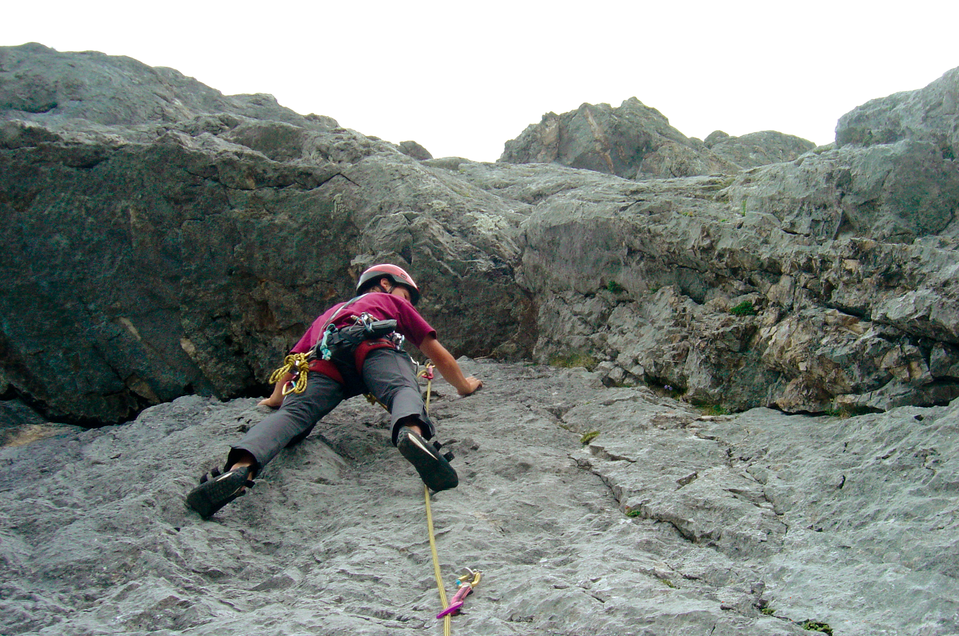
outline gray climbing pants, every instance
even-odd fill
[[[386,406],[391,415],[391,438],[395,446],[402,419],[412,416],[418,419],[425,438],[430,440],[435,434],[435,429],[427,414],[412,360],[404,352],[389,348],[372,350],[367,354],[360,378],[355,369],[339,369],[347,381],[347,387],[319,372],[309,372],[306,390],[300,394],[292,393],[286,396],[280,408],[249,430],[241,440],[233,446],[226,464],[231,465],[240,451],[248,451],[256,460],[255,472],[259,472],[285,447],[297,443],[308,436],[320,419],[330,412],[343,400],[362,393],[370,393]]]

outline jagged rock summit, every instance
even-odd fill
[[[575,111],[559,115],[551,112],[544,115],[540,123],[529,126],[518,138],[506,142],[500,162],[517,163],[552,163],[611,174],[630,179],[687,177],[696,175],[731,174],[759,165],[789,161],[814,148],[815,144],[797,137],[769,131],[734,138],[718,130],[704,141],[688,138],[669,124],[668,119],[655,109],[646,106],[635,97],[624,101],[618,109],[605,104],[584,104]]]

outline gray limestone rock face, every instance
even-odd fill
[[[805,155],[793,162],[776,164],[753,169],[738,176],[729,191],[731,203],[739,206],[743,213],[756,212],[775,215],[789,231],[825,240],[854,236],[885,242],[911,243],[918,238],[930,236],[959,237],[959,168],[933,144],[924,141],[904,140],[891,144],[860,147],[849,146]]]
[[[393,261],[409,269],[424,290],[421,311],[455,355],[580,365],[597,370],[609,386],[668,386],[687,402],[736,412],[762,406],[807,413],[883,411],[905,405],[943,405],[959,395],[959,288],[954,284],[959,270],[959,177],[953,144],[958,74],[951,71],[925,89],[875,100],[842,118],[837,145],[803,152],[806,142],[776,132],[733,137],[717,132],[701,143],[672,128],[664,115],[632,98],[619,107],[586,104],[572,113],[549,115],[508,144],[504,160],[490,165],[453,157],[433,159],[415,142],[390,143],[339,127],[331,117],[295,114],[264,95],[226,96],[174,71],[96,53],[64,54],[33,44],[0,48],[0,219],[6,229],[0,240],[0,397],[21,399],[51,420],[96,425],[130,420],[145,408],[191,394],[228,398],[261,393],[272,371],[311,321],[331,303],[351,297],[357,274],[374,262]],[[741,170],[738,163],[780,161]]]
[[[671,385],[689,401],[739,410],[771,405],[792,412],[821,412],[844,409],[884,409],[903,404],[942,404],[959,395],[959,386],[947,377],[937,380],[927,370],[935,343],[954,343],[959,335],[958,310],[953,281],[958,266],[955,240],[931,235],[907,245],[852,235],[833,239],[823,236],[831,211],[814,224],[812,216],[774,216],[782,210],[770,199],[768,207],[743,207],[746,188],[777,188],[775,179],[750,181],[750,172],[730,181],[715,177],[633,182],[583,171],[559,173],[549,166],[473,165],[459,170],[472,183],[534,206],[524,225],[523,265],[519,280],[539,298],[539,335],[533,357],[541,362],[581,364],[607,372],[610,384]]]
[[[442,380],[431,386],[431,413],[461,478],[459,487],[431,497],[441,575],[449,598],[464,567],[483,571],[482,580],[452,624],[453,634],[808,634],[812,623],[846,635],[948,636],[959,631],[956,536],[959,403],[933,408],[907,407],[849,418],[790,415],[764,408],[726,416],[707,415],[659,389],[605,387],[598,372],[459,359],[465,371],[484,380],[484,389],[463,400]],[[225,402],[190,395],[149,409],[129,424],[89,429],[62,426],[55,435],[0,450],[0,563],[5,574],[0,597],[0,633],[51,636],[128,633],[202,636],[229,633],[372,634],[440,633],[440,600],[433,573],[421,481],[390,443],[386,413],[359,398],[340,405],[301,444],[287,449],[258,476],[255,488],[204,522],[182,501],[201,473],[222,462],[229,446],[268,412],[251,398]]]
[[[124,421],[148,406],[191,393],[232,397],[259,389],[312,320],[334,302],[351,298],[358,273],[374,262],[394,261],[410,269],[424,290],[423,311],[452,351],[516,358],[528,353],[535,335],[517,327],[530,324],[531,302],[511,273],[518,260],[518,215],[496,198],[420,164],[391,145],[338,127],[329,118],[304,117],[263,100],[224,96],[170,72],[150,69],[125,58],[57,52],[33,45],[5,48],[0,83],[8,95],[31,94],[37,81],[74,91],[42,113],[27,112],[25,104],[7,98],[0,125],[0,212],[4,225],[1,305],[4,391],[27,397],[51,418],[86,423]],[[179,104],[176,116],[152,117],[155,100]],[[168,97],[149,89],[170,76]],[[98,92],[106,80],[118,90]],[[123,103],[107,96],[123,93]]]

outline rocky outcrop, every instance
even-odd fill
[[[732,174],[747,167],[792,160],[814,147],[813,143],[794,136],[770,131],[737,137],[731,137],[720,131],[712,133],[705,142],[688,138],[671,126],[666,118],[655,109],[646,106],[636,98],[629,98],[618,109],[605,104],[584,104],[575,111],[560,115],[546,113],[539,124],[530,125],[518,138],[506,142],[504,153],[498,161],[512,163],[555,163],[573,168],[586,169],[633,179],[682,177],[723,173]]]
[[[830,240],[811,214],[779,218],[770,210],[789,210],[782,200],[770,202],[768,210],[754,209],[743,193],[750,185],[751,171],[731,181],[718,177],[632,182],[584,171],[558,172],[553,166],[470,165],[459,173],[472,183],[535,205],[526,222],[521,281],[538,298],[540,332],[534,355],[541,362],[585,364],[606,372],[608,383],[667,385],[687,400],[737,410],[765,404],[789,411],[884,409],[908,403],[937,404],[959,395],[958,377],[930,372],[933,351],[942,351],[953,362],[959,342],[959,304],[951,282],[959,265],[955,240],[933,236],[908,245],[880,242],[854,233]]]
[[[155,122],[178,122],[192,119],[199,113],[225,113],[255,119],[277,121],[299,126],[335,126],[336,122],[327,117],[305,117],[278,105],[272,95],[260,94],[225,97],[219,92],[173,69],[148,66],[128,57],[109,56],[98,52],[63,54],[37,43],[14,47],[0,47],[0,109],[5,120],[11,117],[42,122],[47,126],[87,131],[96,126],[138,126]],[[151,133],[149,126],[141,131]]]
[[[414,141],[404,141],[399,144],[399,150],[404,154],[418,160],[425,160],[434,159],[430,152],[418,143]]]
[[[959,69],[953,69],[923,89],[916,91],[904,92],[873,100],[840,117],[836,131],[836,143],[840,146],[852,145],[857,146],[887,145],[906,140],[926,142],[936,145],[947,158],[954,159],[959,155]]]
[[[688,401],[731,411],[770,406],[790,412],[857,412],[913,405],[942,405],[959,395],[959,293],[956,289],[959,181],[953,147],[957,77],[954,71],[924,90],[871,103],[843,118],[836,147],[820,147],[789,161],[740,170],[714,149],[744,161],[781,159],[803,147],[802,141],[772,133],[733,139],[711,134],[708,145],[682,136],[658,112],[630,99],[619,108],[587,105],[528,130],[509,146],[503,161],[486,165],[459,158],[434,159],[413,141],[396,145],[341,128],[329,117],[297,115],[262,96],[224,96],[174,72],[97,54],[60,54],[36,44],[0,50],[0,175],[0,211],[5,227],[0,295],[0,390],[36,406],[51,419],[91,423],[125,421],[147,406],[192,393],[226,398],[260,392],[280,357],[324,306],[350,294],[353,277],[368,263],[389,259],[411,268],[425,289],[422,311],[455,353],[584,365],[599,372],[611,386],[656,385]]]
[[[462,401],[446,383],[435,383],[431,408],[461,476],[459,488],[433,496],[432,506],[441,571],[448,598],[465,566],[483,571],[482,580],[452,624],[452,634],[692,634],[800,635],[826,631],[847,636],[945,636],[959,632],[956,535],[959,403],[935,408],[910,407],[851,418],[791,416],[763,408],[732,416],[709,416],[647,388],[606,388],[597,374],[551,367],[460,359],[465,370],[485,380],[485,389]],[[433,574],[421,482],[389,442],[386,414],[360,399],[348,402],[325,418],[309,438],[284,452],[258,476],[256,488],[205,523],[182,503],[198,474],[221,461],[230,443],[265,415],[250,398],[225,402],[189,396],[147,410],[133,423],[87,430],[60,426],[56,434],[24,446],[0,448],[0,563],[5,573],[0,601],[0,633],[68,636],[99,634],[440,634],[440,601]]]

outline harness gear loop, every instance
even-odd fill
[[[299,353],[287,355],[284,360],[284,364],[273,372],[269,379],[270,384],[275,384],[281,380],[288,374],[292,375],[292,378],[284,384],[282,391],[284,397],[292,393],[302,394],[307,386],[307,372],[309,369],[309,363],[307,354]]]

